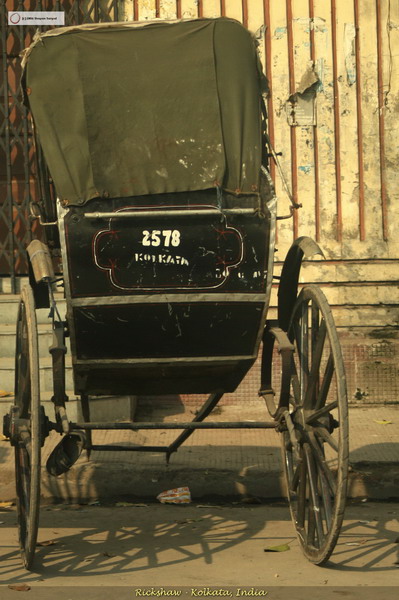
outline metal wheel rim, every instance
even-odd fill
[[[318,446],[324,454],[325,442],[330,448],[331,439],[320,444],[320,433],[323,428],[318,427],[320,432],[315,433],[315,428],[310,422],[305,425],[312,431],[299,433],[300,442],[299,447],[300,462],[296,460],[288,432],[284,432],[282,441],[285,472],[291,514],[302,549],[308,559],[318,565],[324,564],[329,558],[336,544],[343,521],[347,487],[349,446],[348,441],[348,418],[346,382],[342,354],[332,315],[325,296],[317,287],[309,286],[302,290],[294,307],[288,333],[298,352],[297,335],[294,331],[296,323],[301,322],[301,317],[306,311],[308,318],[302,317],[303,323],[309,318],[309,312],[303,307],[317,306],[320,318],[320,324],[324,320],[325,339],[328,339],[333,366],[325,369],[323,380],[318,377],[318,392],[308,393],[312,372],[311,365],[307,386],[299,386],[296,380],[296,398],[293,390],[296,373],[291,373],[291,390],[294,398],[293,406],[298,408],[297,397],[303,398],[308,412],[302,411],[306,418],[324,405],[331,406],[333,401],[327,396],[334,379],[337,407],[327,411],[325,415],[338,412],[339,427],[336,429],[335,442],[338,446],[336,450],[336,475],[330,480],[332,472],[328,473],[322,465],[323,458],[318,450]],[[330,381],[327,392],[322,388],[327,374]],[[325,402],[318,406],[320,399],[326,394]],[[317,347],[317,334],[315,334],[313,346]],[[308,406],[316,401],[311,411]],[[298,363],[307,362],[301,357]],[[297,429],[303,427],[296,422]],[[310,401],[310,395],[317,400]],[[315,325],[314,330],[320,332]],[[335,492],[330,491],[335,487]],[[309,340],[309,329],[307,334]]]
[[[34,297],[31,287],[25,287],[22,291],[18,314],[15,368],[15,405],[19,407],[20,416],[29,420],[28,438],[19,440],[15,447],[15,468],[17,501],[18,533],[21,555],[25,568],[30,569],[33,562],[37,538],[38,529],[40,494],[40,452],[41,448],[40,433],[40,399],[39,360],[37,326]]]

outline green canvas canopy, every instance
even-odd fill
[[[115,23],[55,29],[38,35],[25,54],[24,85],[42,148],[59,197],[71,204],[83,204],[96,196],[120,197],[201,190],[219,186],[237,193],[256,193],[259,187],[262,147],[261,124],[261,95],[264,83],[253,36],[235,20],[222,18],[172,22],[154,22],[134,24]]]

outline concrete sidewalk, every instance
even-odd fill
[[[188,486],[194,499],[218,497],[251,499],[280,498],[286,496],[280,452],[280,436],[273,429],[231,430],[197,430],[172,457],[168,466],[163,454],[150,452],[93,452],[89,463],[83,454],[68,474],[55,478],[48,475],[44,467],[42,475],[42,494],[45,501],[84,502],[99,500],[123,499],[133,501],[153,499],[162,491],[179,486]],[[349,495],[356,498],[385,499],[399,497],[399,406],[350,408],[350,458],[351,466]],[[178,435],[178,431],[145,431],[138,432],[117,431],[95,432],[93,442],[99,444],[129,443],[166,446]],[[259,400],[242,406],[223,404],[207,420],[230,421],[262,421],[269,420],[263,401]],[[0,446],[0,500],[6,501],[15,498],[13,452],[7,441],[1,441]],[[164,406],[143,414],[139,413],[136,420],[169,421],[191,421],[196,407],[180,405],[178,411],[172,406]],[[47,440],[42,453],[43,466],[51,450],[60,438],[54,434]]]

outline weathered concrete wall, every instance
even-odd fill
[[[302,272],[302,283],[317,282],[325,292],[333,308],[343,344],[351,398],[355,402],[395,402],[399,397],[398,341],[399,315],[399,213],[399,191],[396,174],[399,163],[399,141],[397,120],[399,115],[399,3],[386,0],[124,0],[124,19],[185,18],[228,16],[239,20],[258,35],[260,52],[271,89],[269,104],[269,132],[276,150],[282,152],[281,165],[294,199],[303,206],[292,219],[279,221],[276,258],[276,275],[293,239],[299,235],[309,235],[320,243],[327,260],[308,262]],[[276,169],[272,168],[279,200],[279,214],[286,215],[289,211],[289,200]],[[273,316],[276,302],[276,289],[274,289],[271,312]]]

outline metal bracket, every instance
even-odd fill
[[[41,212],[39,204],[36,202],[30,202],[29,206],[29,210],[30,216],[32,220],[38,220],[40,224],[41,225],[46,227],[47,226],[56,226],[58,225],[58,221],[50,222],[43,221]]]
[[[272,322],[269,322],[265,328],[263,339],[263,348],[261,368],[261,388],[259,393],[265,400],[269,412],[275,420],[279,420],[284,411],[288,411],[289,406],[291,375],[291,362],[294,350],[294,346],[290,341],[286,333]],[[277,340],[278,350],[282,359],[282,373],[280,395],[278,406],[276,407],[274,390],[272,386],[272,359],[274,344]]]
[[[70,427],[66,412],[65,404],[68,400],[65,390],[65,356],[67,349],[64,343],[65,335],[64,324],[58,321],[54,321],[53,326],[53,345],[48,349],[52,356],[53,372],[53,386],[54,394],[51,401],[54,403],[57,423],[60,427],[63,433],[69,433]]]

